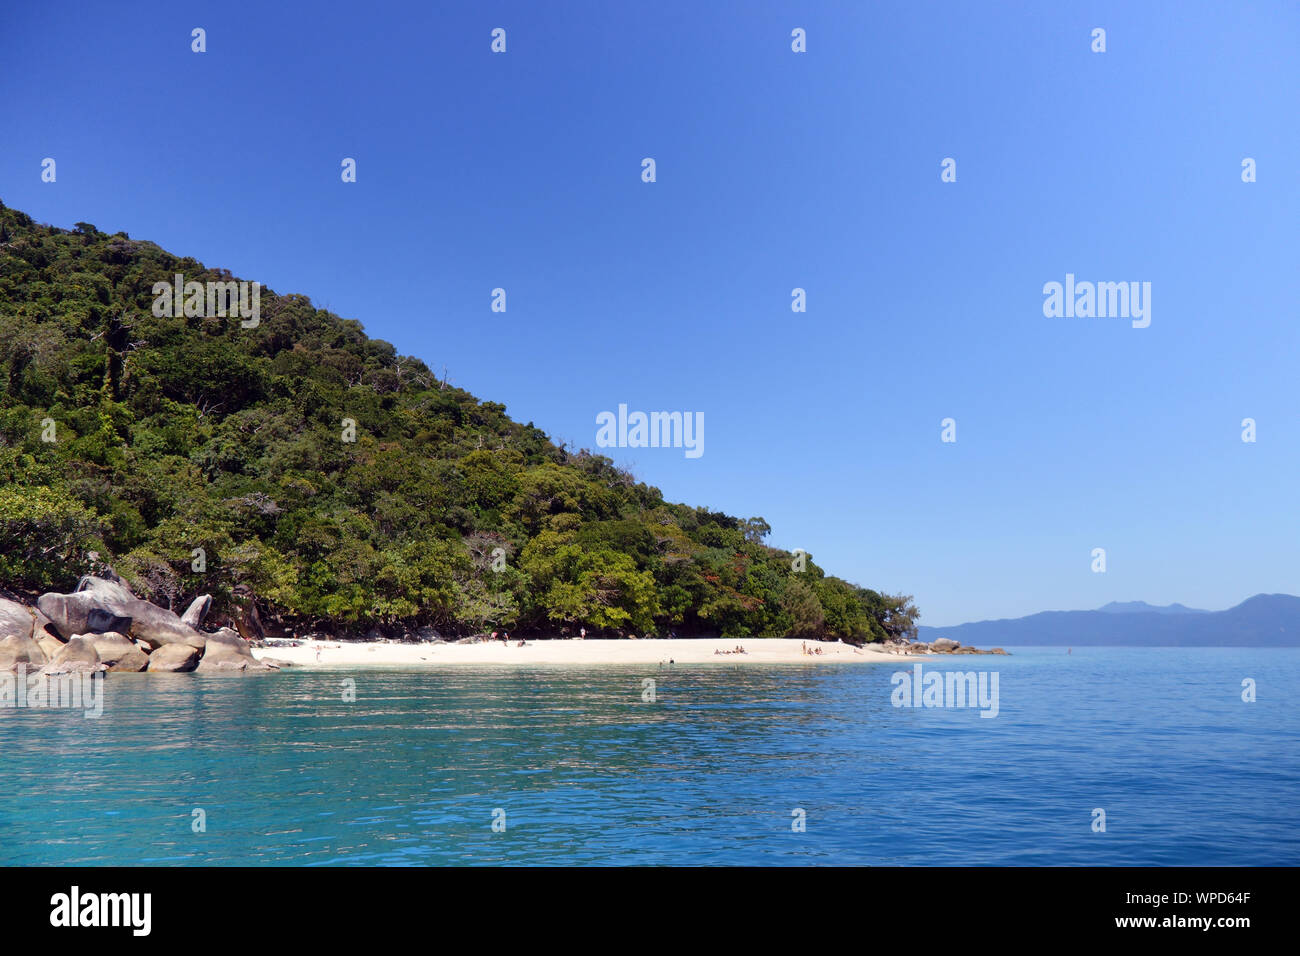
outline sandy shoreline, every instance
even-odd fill
[[[346,665],[432,666],[465,664],[514,666],[563,665],[659,664],[670,660],[678,664],[733,663],[779,664],[784,663],[865,663],[906,660],[899,655],[840,643],[806,642],[796,639],[686,639],[596,640],[528,640],[524,647],[498,642],[472,644],[355,642],[305,640],[297,647],[273,646],[254,650],[256,657],[285,661],[306,668]],[[821,648],[821,654],[805,655],[801,648],[806,643],[809,648]],[[734,649],[738,645],[746,649],[744,654],[714,654]]]

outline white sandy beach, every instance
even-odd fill
[[[680,639],[588,640],[528,640],[522,648],[515,639],[507,646],[498,641],[469,644],[358,642],[306,640],[296,647],[272,646],[253,651],[257,657],[285,661],[302,667],[362,665],[554,665],[658,664],[670,660],[678,664],[721,663],[779,664],[784,663],[868,663],[906,659],[895,654],[830,642],[806,642],[796,639]],[[805,655],[801,650],[803,646],[822,649],[820,654]],[[745,653],[720,654],[714,651],[730,651],[743,646]]]

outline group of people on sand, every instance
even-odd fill
[[[732,650],[727,650],[715,649],[715,655],[747,654],[742,645],[738,645]]]
[[[501,632],[500,633],[493,631],[491,637],[493,641],[500,639],[504,646],[509,646],[510,640],[509,632]],[[526,642],[523,640],[519,640],[515,646],[520,647],[526,646]]]
[[[810,656],[815,655],[821,655],[823,652],[821,647],[809,648],[805,642],[801,643],[802,654]]]

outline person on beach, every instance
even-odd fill
[[[579,638],[581,640],[585,640],[586,632],[585,627],[580,629],[580,633]]]

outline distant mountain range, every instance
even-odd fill
[[[1133,601],[1129,602],[1110,602],[1097,610],[1106,613],[1146,613],[1169,614],[1199,614],[1214,613],[1205,610],[1189,608],[1184,605],[1177,603],[1164,606],[1152,605],[1142,601]]]
[[[1047,611],[1021,618],[976,622],[948,627],[920,627],[919,639],[926,642],[942,637],[983,648],[1018,645],[1127,646],[1205,646],[1260,647],[1300,646],[1300,597],[1282,594],[1258,594],[1227,610],[1215,612],[1188,608],[1178,603],[1162,607],[1140,602],[1113,602],[1093,611]]]

